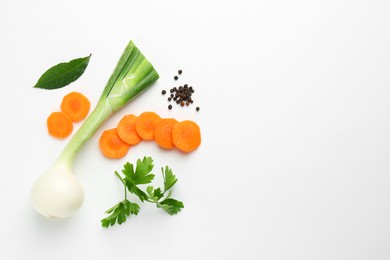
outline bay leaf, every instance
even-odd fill
[[[89,62],[91,55],[87,56],[88,57],[74,59],[68,62],[60,63],[52,67],[42,74],[38,81],[33,88],[38,88],[50,90],[56,89],[64,87],[78,79],[84,72]]]

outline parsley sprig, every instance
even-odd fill
[[[149,202],[155,204],[157,207],[162,209],[171,215],[179,213],[184,206],[183,202],[175,199],[171,198],[172,192],[172,187],[176,184],[177,180],[171,169],[167,166],[165,168],[161,168],[162,175],[164,180],[164,188],[155,188],[152,186],[148,186],[144,192],[138,185],[150,184],[156,175],[151,173],[154,166],[152,157],[145,157],[137,160],[135,170],[134,165],[128,162],[124,166],[122,172],[124,176],[123,178],[116,170],[115,175],[120,179],[124,186],[124,199],[108,210],[105,213],[110,215],[101,220],[102,226],[107,228],[117,223],[120,225],[125,222],[130,215],[138,215],[140,207],[137,203],[130,201],[127,197],[127,191],[137,196],[141,202]]]

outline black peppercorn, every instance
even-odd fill
[[[193,98],[192,100],[192,95],[195,91],[193,87],[188,84],[183,84],[183,85],[175,87],[170,88],[169,91],[170,93],[167,99],[169,102],[173,100],[173,102],[175,102],[182,107],[187,106],[189,106],[194,103]],[[180,69],[177,76],[176,74],[174,77],[175,80],[178,80],[179,76],[182,72]],[[169,92],[163,89],[162,94],[164,95]],[[196,111],[200,111],[200,107],[196,107]]]
[[[170,105],[169,104],[168,109],[172,109],[172,105]]]
[[[178,70],[178,74],[181,75],[182,74],[182,70]]]

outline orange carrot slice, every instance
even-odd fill
[[[156,125],[154,131],[154,137],[157,144],[161,147],[166,149],[170,149],[175,147],[172,140],[172,130],[174,126],[174,125],[179,122],[175,119],[173,118],[162,118]]]
[[[100,149],[104,156],[108,157],[109,158],[121,158],[125,156],[128,152],[130,145],[127,144],[121,140],[117,133],[117,128],[112,128],[114,129],[110,129],[103,132],[99,140],[99,145]]]
[[[160,116],[153,112],[143,112],[143,113],[139,115],[136,121],[136,130],[139,136],[144,140],[154,140],[154,129],[156,124],[161,120]]]
[[[180,150],[184,152],[190,152],[198,148],[201,142],[201,135],[199,126],[194,122],[190,120],[185,120],[174,125],[173,129],[172,130],[172,134],[173,144]]]
[[[118,124],[117,129],[117,133],[120,138],[126,143],[130,145],[135,145],[139,143],[142,139],[138,134],[135,127],[137,116],[136,116],[132,114],[128,114],[130,115],[125,115],[120,121]]]
[[[70,135],[73,130],[73,124],[71,118],[66,114],[62,112],[52,112],[47,119],[47,126],[49,134],[54,137],[59,138],[65,138]]]
[[[62,112],[66,113],[74,122],[78,122],[82,120],[87,116],[90,109],[90,102],[85,96],[78,92],[72,92],[64,96],[64,97],[61,104],[61,108]]]

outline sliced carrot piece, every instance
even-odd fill
[[[64,97],[61,104],[61,108],[62,112],[66,113],[74,122],[78,122],[84,119],[88,115],[90,108],[90,101],[82,94],[78,92],[72,92],[64,96]]]
[[[170,149],[175,147],[172,140],[172,130],[174,126],[174,125],[179,122],[175,119],[173,118],[163,118],[156,124],[154,132],[154,137],[157,144],[161,147],[166,149]]]
[[[73,123],[70,117],[66,114],[62,112],[52,112],[47,119],[47,126],[49,134],[57,138],[65,138],[70,135],[73,130]]]
[[[132,114],[128,114],[130,115],[125,115],[120,121],[118,124],[117,129],[118,136],[126,143],[130,145],[135,145],[139,143],[142,139],[138,134],[135,127],[137,116],[136,116]]]
[[[154,133],[155,125],[161,120],[160,116],[153,112],[143,112],[143,113],[139,115],[136,121],[136,130],[139,136],[144,140],[154,140]]]
[[[185,120],[174,125],[173,129],[172,130],[172,137],[174,145],[180,150],[184,152],[190,152],[198,148],[201,142],[201,135],[199,126],[194,122],[190,120]]]
[[[104,156],[108,157],[109,158],[121,158],[125,156],[128,152],[130,145],[127,144],[121,140],[117,133],[117,128],[112,128],[114,129],[110,129],[103,132],[99,140],[99,145],[100,149]]]

